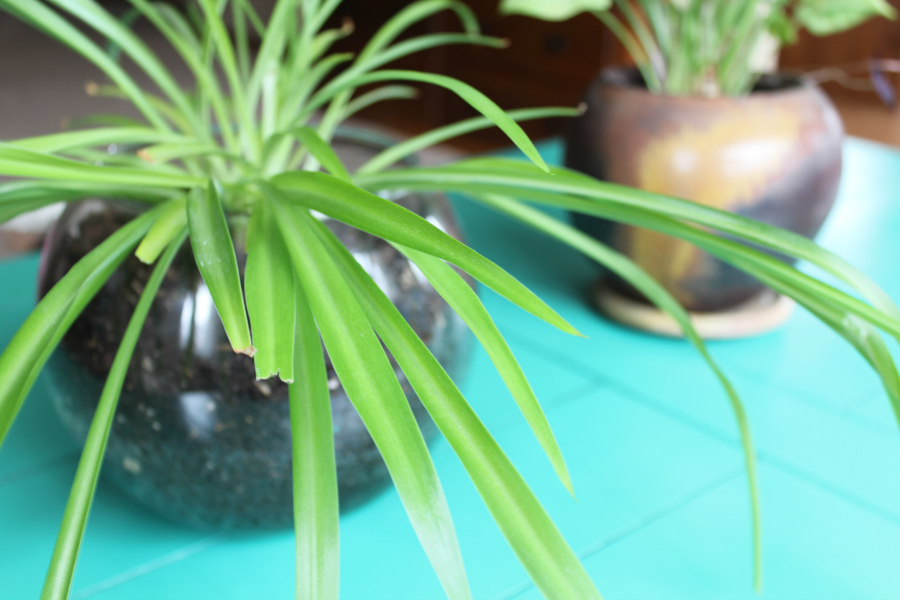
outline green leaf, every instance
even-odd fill
[[[312,172],[292,172],[276,176],[271,181],[291,202],[315,210],[352,226],[401,245],[441,258],[461,268],[502,296],[534,315],[562,330],[580,336],[572,326],[518,281],[495,264],[409,210],[325,174]]]
[[[146,264],[152,264],[162,252],[181,231],[187,227],[186,197],[181,197],[172,200],[163,205],[162,211],[135,251],[137,258]]]
[[[234,3],[239,6],[250,23],[257,35],[261,38],[265,36],[266,26],[256,9],[250,0],[236,0]]]
[[[76,472],[42,591],[41,600],[65,600],[69,595],[79,552],[85,531],[119,397],[124,384],[131,358],[142,328],[157,291],[172,261],[186,237],[186,228],[182,229],[152,272],[127,327],[111,367],[92,421]]]
[[[340,159],[328,143],[326,143],[312,127],[301,127],[290,131],[306,148],[313,157],[333,176],[350,184],[350,178],[346,169]]]
[[[203,42],[197,29],[191,23],[187,13],[196,12],[196,5],[192,5],[186,12],[170,4],[159,2],[148,3],[141,0],[129,0],[144,17],[154,24],[163,23],[168,27],[161,28],[157,25],[158,29],[179,53],[187,51],[191,56],[198,57],[203,56]]]
[[[690,241],[702,249],[755,277],[771,288],[796,300],[851,343],[876,370],[895,408],[900,425],[900,378],[890,357],[877,349],[872,349],[872,344],[884,345],[870,324],[858,317],[877,323],[900,340],[900,331],[892,325],[890,317],[857,301],[766,254],[754,249],[658,215],[637,213],[637,218],[621,210],[602,214],[627,223],[633,220],[637,224]],[[859,332],[864,327],[865,338],[861,338]],[[588,207],[589,214],[597,214]]]
[[[29,150],[0,142],[0,175],[19,177],[39,177],[49,179],[59,179],[75,182],[86,182],[116,184],[135,186],[179,187],[187,187],[204,183],[202,178],[165,172],[128,168],[110,167],[79,162]]]
[[[104,185],[34,180],[18,180],[0,183],[0,224],[20,214],[59,202],[66,202],[91,197],[105,197],[126,198],[145,201],[156,201],[165,198],[169,191],[149,188]]]
[[[315,600],[338,600],[339,593],[339,504],[330,398],[322,346],[316,323],[307,298],[300,283],[296,281],[296,349],[294,369],[298,379],[289,386],[291,423],[295,534],[296,540],[296,598]]]
[[[331,232],[320,223],[315,222],[315,231],[334,259],[370,321],[403,370],[421,401],[463,464],[499,527],[540,591],[548,598],[563,600],[581,600],[600,599],[599,594],[579,561],[526,483],[469,405],[455,385],[422,341],[391,302]]]
[[[339,274],[333,261],[315,235],[314,219],[306,210],[278,201],[276,219],[283,234],[301,283],[308,298],[333,365],[347,394],[371,435],[383,457],[415,531],[448,596],[452,599],[465,599],[470,597],[464,568],[445,497],[423,438],[408,402],[381,345],[343,277]]]
[[[370,56],[363,53],[352,66],[336,77],[320,90],[309,104],[294,103],[301,109],[298,117],[296,109],[285,116],[289,122],[302,121],[309,118],[312,109],[330,100],[330,105],[319,123],[318,130],[323,138],[330,139],[338,123],[346,114],[346,106],[360,76],[386,64],[411,54],[430,48],[455,44],[468,44],[502,48],[508,46],[508,41],[502,39],[468,33],[461,34],[450,33],[424,35],[405,40]]]
[[[778,10],[773,13],[768,19],[766,24],[768,32],[777,39],[781,45],[793,44],[797,42],[798,36],[798,29],[794,20],[782,11]]]
[[[738,267],[752,274],[765,284],[793,298],[851,344],[873,368],[879,376],[890,401],[897,421],[900,427],[900,376],[891,355],[877,331],[867,322],[831,303],[828,298],[808,291],[789,278],[780,277],[758,269],[754,265],[744,261],[744,256],[739,253],[733,254],[721,253],[722,257]]]
[[[282,55],[288,38],[289,32],[295,20],[296,0],[280,0],[275,6],[268,22],[266,31],[256,56],[256,60],[247,86],[246,103],[247,107],[255,107],[258,103],[262,87],[262,81],[266,70],[271,63],[277,62]]]
[[[465,322],[479,340],[501,376],[552,465],[559,479],[570,493],[574,495],[571,479],[561,452],[545,415],[526,377],[505,340],[475,292],[459,274],[441,260],[406,247],[398,246],[399,250],[406,255],[418,266],[429,281],[452,308]]]
[[[463,3],[456,0],[420,0],[409,5],[399,12],[379,29],[371,38],[359,56],[360,60],[365,60],[383,50],[401,34],[412,25],[444,10],[451,10],[456,13],[467,33],[474,34],[479,31],[478,19],[472,10]]]
[[[368,92],[361,94],[349,102],[341,118],[346,119],[358,112],[381,101],[400,99],[413,99],[418,97],[418,91],[415,87],[400,85],[385,85]]]
[[[235,1],[231,3],[231,27],[234,33],[235,44],[238,68],[241,79],[246,81],[249,77],[250,65],[250,44],[247,29],[247,18],[241,2]]]
[[[775,277],[780,281],[826,298],[831,305],[862,317],[900,339],[900,322],[891,310],[885,311],[871,306],[846,293],[800,271],[765,253],[660,215],[616,206],[603,206],[596,202],[582,202],[574,199],[565,203],[574,202],[578,211],[656,230],[685,240],[757,277],[764,273]],[[772,285],[778,291],[782,290],[778,285]]]
[[[345,0],[320,0],[319,5],[319,12],[316,13],[316,18],[314,22],[315,26],[313,30],[318,31],[325,26],[325,23],[335,10]]]
[[[554,169],[551,176],[520,160],[498,159],[475,159],[441,167],[391,170],[380,173],[354,176],[354,183],[365,189],[436,190],[478,194],[489,193],[505,194],[546,204],[614,219],[640,219],[662,215],[682,221],[688,221],[729,234],[739,239],[807,261],[834,275],[857,290],[889,318],[900,319],[900,311],[889,296],[868,278],[843,260],[801,235],[737,215],[691,202],[605,182],[565,169]]]
[[[197,266],[209,290],[230,342],[235,351],[252,357],[255,352],[251,340],[238,268],[233,243],[221,202],[217,184],[211,179],[205,189],[193,188],[187,199],[187,212],[191,243]]]
[[[265,379],[278,375],[285,382],[294,382],[294,340],[295,318],[293,270],[288,252],[267,202],[259,202],[254,207],[248,231],[245,279],[246,302],[250,318],[254,346],[257,351],[254,358],[257,379]]]
[[[149,128],[133,127],[105,127],[76,131],[71,131],[43,136],[28,138],[7,142],[12,145],[38,152],[51,153],[62,152],[75,148],[87,148],[112,144],[131,144],[164,143],[182,144],[194,141],[181,135]]]
[[[272,63],[265,72],[263,79],[261,102],[261,106],[258,119],[259,121],[260,138],[265,139],[275,133],[279,107],[281,99],[278,93],[280,79],[284,76],[277,63]],[[260,147],[259,151],[262,152],[262,142],[258,141]]]
[[[321,4],[319,9],[315,16],[312,29],[315,31],[320,31],[328,19],[336,9],[344,0],[324,0]]]
[[[189,33],[190,27],[184,23],[183,17],[170,7],[161,3],[152,3],[145,0],[128,0],[132,5],[159,30],[178,53],[190,69],[197,81],[197,87],[202,99],[210,102],[219,123],[234,123],[234,118],[228,109],[215,72],[200,47],[195,36]],[[225,146],[232,152],[238,152],[238,144],[231,127],[222,127],[221,132]],[[196,136],[209,132],[205,130],[195,132]],[[194,7],[193,3],[188,7]]]
[[[494,195],[481,195],[475,199],[502,213],[516,219],[568,245],[590,257],[630,283],[658,308],[675,320],[688,340],[697,350],[721,384],[729,400],[739,431],[747,470],[753,523],[754,575],[757,590],[761,589],[762,579],[762,562],[761,511],[756,455],[749,424],[744,406],[734,387],[709,353],[705,343],[695,329],[688,313],[668,291],[633,261],[624,255],[613,250],[592,237],[540,211],[508,198]]]
[[[339,54],[331,54],[320,61],[289,82],[291,86],[281,102],[281,110],[278,119],[278,129],[285,129],[297,121],[298,111],[302,112],[310,95],[327,75],[336,67],[342,63],[352,60],[354,55],[350,53],[343,53]]]
[[[515,14],[529,16],[548,21],[563,21],[584,12],[605,11],[611,8],[613,0],[502,0],[499,9],[502,14],[510,15]]]
[[[845,315],[839,333],[854,345],[861,354],[871,365],[881,379],[894,413],[895,418],[900,428],[900,376],[891,354],[878,332],[870,325],[864,321],[852,315]]]
[[[24,322],[0,356],[0,446],[41,368],[75,319],[148,230],[160,212],[158,208],[140,215],[122,227],[74,265],[66,274],[45,296]]]
[[[318,31],[313,40],[310,49],[310,61],[317,61],[328,52],[328,51],[335,42],[348,36],[354,31],[353,21],[346,17],[340,28],[334,28],[326,30],[316,30]]]
[[[507,39],[479,34],[472,32],[464,33],[439,33],[417,36],[397,43],[373,55],[359,58],[350,71],[355,74],[366,72],[408,56],[428,49],[458,44],[469,45],[478,45],[498,49],[504,49],[509,47],[510,43]]]
[[[508,47],[510,42],[506,39],[472,33],[439,33],[417,36],[395,44],[372,55],[360,55],[352,66],[329,83],[322,93],[327,95],[329,90],[340,87],[344,82],[410,55],[432,48],[441,47],[455,44],[478,45],[500,49]]]
[[[246,98],[245,83],[241,78],[234,51],[234,47],[216,4],[223,4],[214,0],[199,0],[206,24],[206,30],[210,35],[216,49],[220,64],[227,79],[231,93],[229,99],[233,105],[237,121],[240,125],[238,130],[241,138],[244,150],[251,161],[258,157],[260,150],[260,141],[257,136],[257,126]]]
[[[518,124],[498,106],[486,96],[471,86],[453,78],[441,75],[402,70],[382,70],[361,75],[330,89],[324,88],[310,100],[306,110],[311,110],[327,101],[332,94],[346,89],[359,87],[371,83],[395,80],[415,81],[440,86],[456,94],[490,120],[505,133],[514,144],[533,162],[544,171],[550,170],[531,141]]]
[[[148,172],[168,174],[179,176],[186,175],[187,171],[179,165],[159,163],[152,164],[138,156],[142,151],[135,154],[131,154],[127,152],[118,152],[111,154],[106,150],[80,149],[69,149],[63,158],[76,160],[83,164],[128,168]],[[170,189],[166,193],[168,198],[185,193],[181,190]],[[99,184],[91,184],[100,188]]]
[[[450,139],[475,131],[493,126],[493,122],[484,117],[476,117],[437,128],[386,148],[356,170],[358,174],[377,172],[423,149],[434,146]],[[507,113],[515,122],[552,117],[574,117],[584,112],[578,108],[558,107],[514,110]]]
[[[824,36],[839,32],[853,27],[872,17],[881,16],[894,20],[896,16],[896,10],[885,0],[798,0],[794,15],[795,20],[815,35]]]
[[[132,8],[131,8],[117,16],[117,20],[125,26],[131,28],[140,16],[140,12]],[[115,61],[119,62],[121,58],[122,49],[119,45],[112,41],[109,41],[106,46],[106,52]]]
[[[833,306],[857,315],[890,333],[900,341],[900,323],[893,311],[873,307],[844,292],[786,264],[773,256],[744,245],[657,214],[616,206],[605,206],[596,202],[588,202],[573,199],[563,201],[577,211],[656,230],[685,240],[728,262],[740,261],[740,268],[757,277],[764,273],[825,298]],[[773,286],[777,291],[779,286]]]

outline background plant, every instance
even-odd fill
[[[856,347],[880,375],[896,411],[900,400],[900,378],[878,330],[900,338],[900,309],[868,278],[805,238],[733,215],[671,198],[600,182],[569,170],[548,167],[515,121],[576,114],[573,109],[557,108],[505,112],[472,87],[443,75],[383,68],[397,58],[441,44],[470,43],[500,48],[503,41],[479,34],[472,12],[456,0],[419,0],[388,21],[357,56],[327,53],[331,44],[351,30],[323,28],[341,0],[279,0],[268,23],[261,20],[247,1],[202,0],[186,15],[167,4],[130,0],[137,14],[157,28],[191,70],[196,87],[185,92],[154,53],[131,29],[92,0],[0,0],[0,6],[87,57],[111,80],[91,91],[121,98],[135,106],[141,118],[97,117],[84,129],[0,143],[0,175],[14,178],[0,183],[0,221],[54,202],[99,197],[143,202],[147,208],[77,263],[40,302],[0,356],[0,443],[4,439],[41,368],[80,312],[129,253],[155,265],[116,355],[82,454],[44,587],[43,598],[67,597],[119,395],[137,338],[162,277],[187,238],[234,349],[254,357],[258,377],[277,376],[290,383],[298,598],[335,598],[338,594],[338,508],[323,341],[343,386],[382,453],[413,526],[449,598],[470,597],[459,548],[439,480],[384,348],[388,348],[469,474],[498,525],[540,590],[548,597],[582,599],[600,596],[579,562],[519,474],[438,363],[380,289],[316,216],[322,214],[383,238],[414,262],[480,339],[567,489],[573,489],[562,456],[525,376],[478,297],[451,265],[455,265],[525,310],[569,333],[578,332],[502,269],[416,215],[382,197],[396,190],[459,191],[573,246],[620,274],[675,318],[719,378],[734,409],[744,448],[755,523],[756,573],[759,581],[759,509],[753,443],[738,395],[707,352],[685,312],[669,294],[628,259],[530,205],[554,206],[651,228],[686,239],[794,298]],[[387,149],[350,174],[328,143],[340,123],[368,104],[413,96],[409,82],[443,86],[460,96],[483,115],[419,135]],[[485,157],[439,167],[391,168],[409,154],[463,133],[490,126],[500,127],[531,162]],[[445,9],[455,13],[464,31],[399,38],[409,26]],[[228,218],[249,217],[245,282],[240,282]],[[759,247],[807,260],[841,282],[838,288],[772,258]],[[157,91],[142,90],[119,62],[126,58],[151,79]],[[142,145],[137,155],[101,152],[110,143]],[[106,40],[100,45],[80,29],[87,26]],[[260,47],[252,52],[250,30],[259,33]],[[225,10],[233,17],[233,34],[225,25]]]
[[[760,73],[774,68],[781,45],[795,42],[799,31],[804,28],[816,36],[825,36],[851,28],[874,16],[895,18],[896,12],[886,0],[501,0],[501,11],[510,14],[522,14],[550,21],[564,20],[583,12],[591,12],[620,40],[639,69],[648,89],[654,93],[670,95],[736,96],[749,93]]]

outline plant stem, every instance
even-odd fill
[[[648,58],[648,61],[662,87],[665,85],[666,73],[666,66],[664,57],[657,41],[640,15],[637,14],[630,0],[615,0],[615,2],[626,19]]]
[[[635,61],[637,67],[640,71],[649,90],[654,93],[661,93],[663,88],[661,83],[649,60],[649,56],[628,29],[611,13],[603,11],[594,11],[595,16],[609,28],[625,47],[628,52]]]

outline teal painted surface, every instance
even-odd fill
[[[460,198],[457,204],[473,246],[511,271],[590,338],[577,339],[558,333],[486,290],[481,295],[522,363],[545,408],[571,470],[578,501],[566,494],[484,353],[477,351],[463,391],[533,488],[608,599],[685,598],[900,598],[900,436],[884,395],[863,361],[806,313],[798,313],[784,329],[750,340],[713,343],[712,350],[745,399],[760,454],[765,546],[765,588],[759,597],[751,590],[749,514],[743,464],[728,403],[705,364],[687,344],[637,333],[601,320],[585,301],[594,271],[583,257]],[[160,520],[101,482],[79,565],[73,597],[103,600],[171,599],[264,600],[293,597],[292,532],[242,534],[192,531]],[[0,453],[0,599],[30,599],[38,595],[77,459],[77,449],[52,413],[45,390],[38,383]],[[900,275],[893,258],[900,253],[900,153],[858,140],[846,142],[846,168],[839,203],[818,240],[869,273],[896,298],[900,298]],[[341,517],[342,597],[349,600],[441,599],[441,591],[394,492],[389,490],[364,507]],[[475,599],[496,600],[538,597],[446,443],[438,441],[432,451],[455,520]],[[0,262],[0,344],[5,345],[32,306],[36,258]],[[544,145],[545,157],[558,162],[559,146]]]

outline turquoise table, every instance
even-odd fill
[[[593,270],[579,255],[467,202],[457,202],[472,245],[520,278],[590,338],[574,339],[551,329],[486,290],[481,294],[532,381],[570,466],[578,501],[566,494],[484,353],[477,351],[463,391],[535,491],[607,599],[685,598],[900,599],[900,436],[877,380],[850,348],[806,313],[799,313],[781,330],[751,340],[713,343],[711,348],[745,399],[759,450],[764,525],[765,585],[761,597],[752,592],[750,526],[744,469],[729,404],[708,369],[688,344],[633,332],[601,320],[585,301]],[[152,515],[101,482],[75,580],[73,598],[97,600],[179,599],[268,600],[293,598],[293,533],[209,533],[180,528]],[[76,465],[77,449],[52,414],[45,389],[37,385],[0,453],[0,598],[12,600],[37,598]],[[894,268],[900,245],[900,153],[853,138],[846,143],[846,168],[840,200],[819,241],[845,256],[900,300],[900,270]],[[342,597],[349,600],[438,599],[442,593],[393,490],[341,518]],[[446,442],[438,441],[432,451],[455,521],[474,596],[486,600],[539,598]],[[31,308],[37,259],[33,256],[0,263],[0,346],[4,346]],[[543,147],[549,159],[558,159],[559,147]]]

